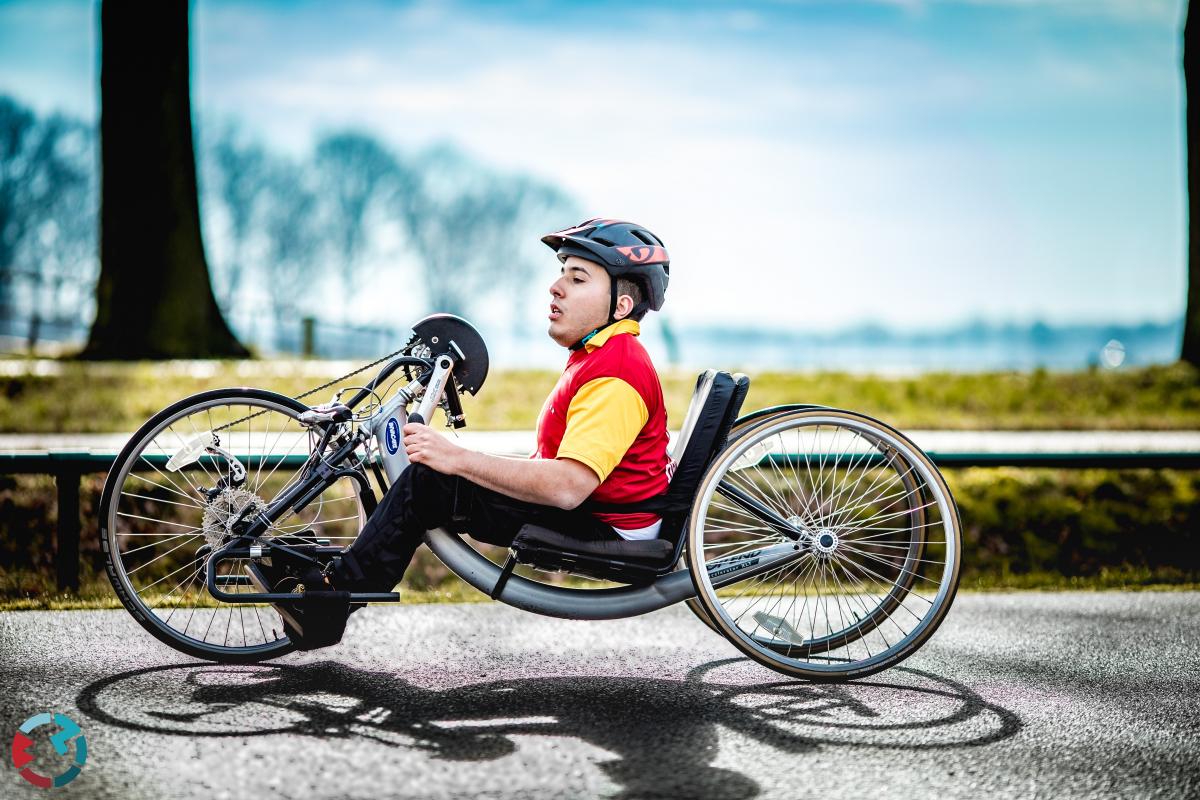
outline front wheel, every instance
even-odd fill
[[[927,455],[896,430],[867,416],[834,409],[807,409],[777,414],[739,430],[706,472],[692,508],[687,535],[686,562],[696,584],[698,601],[715,628],[753,659],[780,672],[814,680],[839,680],[862,677],[897,664],[917,650],[941,623],[955,595],[961,558],[961,527],[955,503],[943,478]],[[778,566],[739,580],[739,567],[757,559]]]
[[[308,406],[281,394],[257,389],[219,389],[187,397],[153,416],[132,438],[114,462],[103,491],[99,511],[102,543],[109,579],[126,609],[152,634],[177,650],[201,658],[225,662],[254,662],[276,657],[294,649],[274,608],[268,605],[219,603],[206,590],[207,555],[230,540],[229,526],[248,506],[254,514],[301,477],[301,468],[310,457],[310,437],[296,419]],[[293,544],[316,543],[345,546],[355,539],[366,518],[355,482],[345,477],[324,490],[300,511],[282,516],[260,539],[265,545],[278,536]],[[227,560],[220,563],[215,581],[227,593],[255,592],[245,574],[246,560]]]

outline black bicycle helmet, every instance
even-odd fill
[[[617,297],[616,278],[623,277],[638,282],[644,290],[645,299],[632,310],[630,316],[634,316],[647,309],[658,311],[663,306],[669,278],[669,256],[663,242],[646,228],[631,222],[608,219],[594,218],[575,226],[545,235],[540,240],[556,251],[560,262],[573,255],[601,264],[613,279],[609,317],[611,322],[615,310]]]

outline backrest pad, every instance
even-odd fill
[[[749,379],[744,375],[731,375],[727,372],[710,369],[700,375],[678,439],[672,449],[671,457],[676,463],[668,494],[690,497],[695,491],[701,477],[715,455],[724,444],[729,431],[736,418],[749,386]]]

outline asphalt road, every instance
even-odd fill
[[[87,760],[80,776],[65,788],[38,789],[24,782],[7,757],[0,783],[1,797],[152,798],[611,797],[1084,798],[1200,797],[1200,594],[1193,593],[962,594],[932,642],[901,666],[854,684],[831,686],[791,681],[745,660],[682,607],[617,622],[570,622],[535,617],[497,604],[373,607],[353,617],[341,646],[253,667],[223,667],[191,661],[162,646],[122,611],[0,613],[0,728],[7,744],[21,722],[38,712],[63,712],[79,723],[87,739]],[[36,740],[36,765],[51,765],[49,741]]]

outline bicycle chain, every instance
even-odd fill
[[[387,361],[406,352],[411,344],[411,342],[400,349],[380,358],[373,362],[364,365],[348,373],[309,390],[291,399],[300,400],[325,389],[340,383],[351,377]],[[269,412],[270,408],[247,415],[216,428],[210,432],[214,433],[229,428]]]

